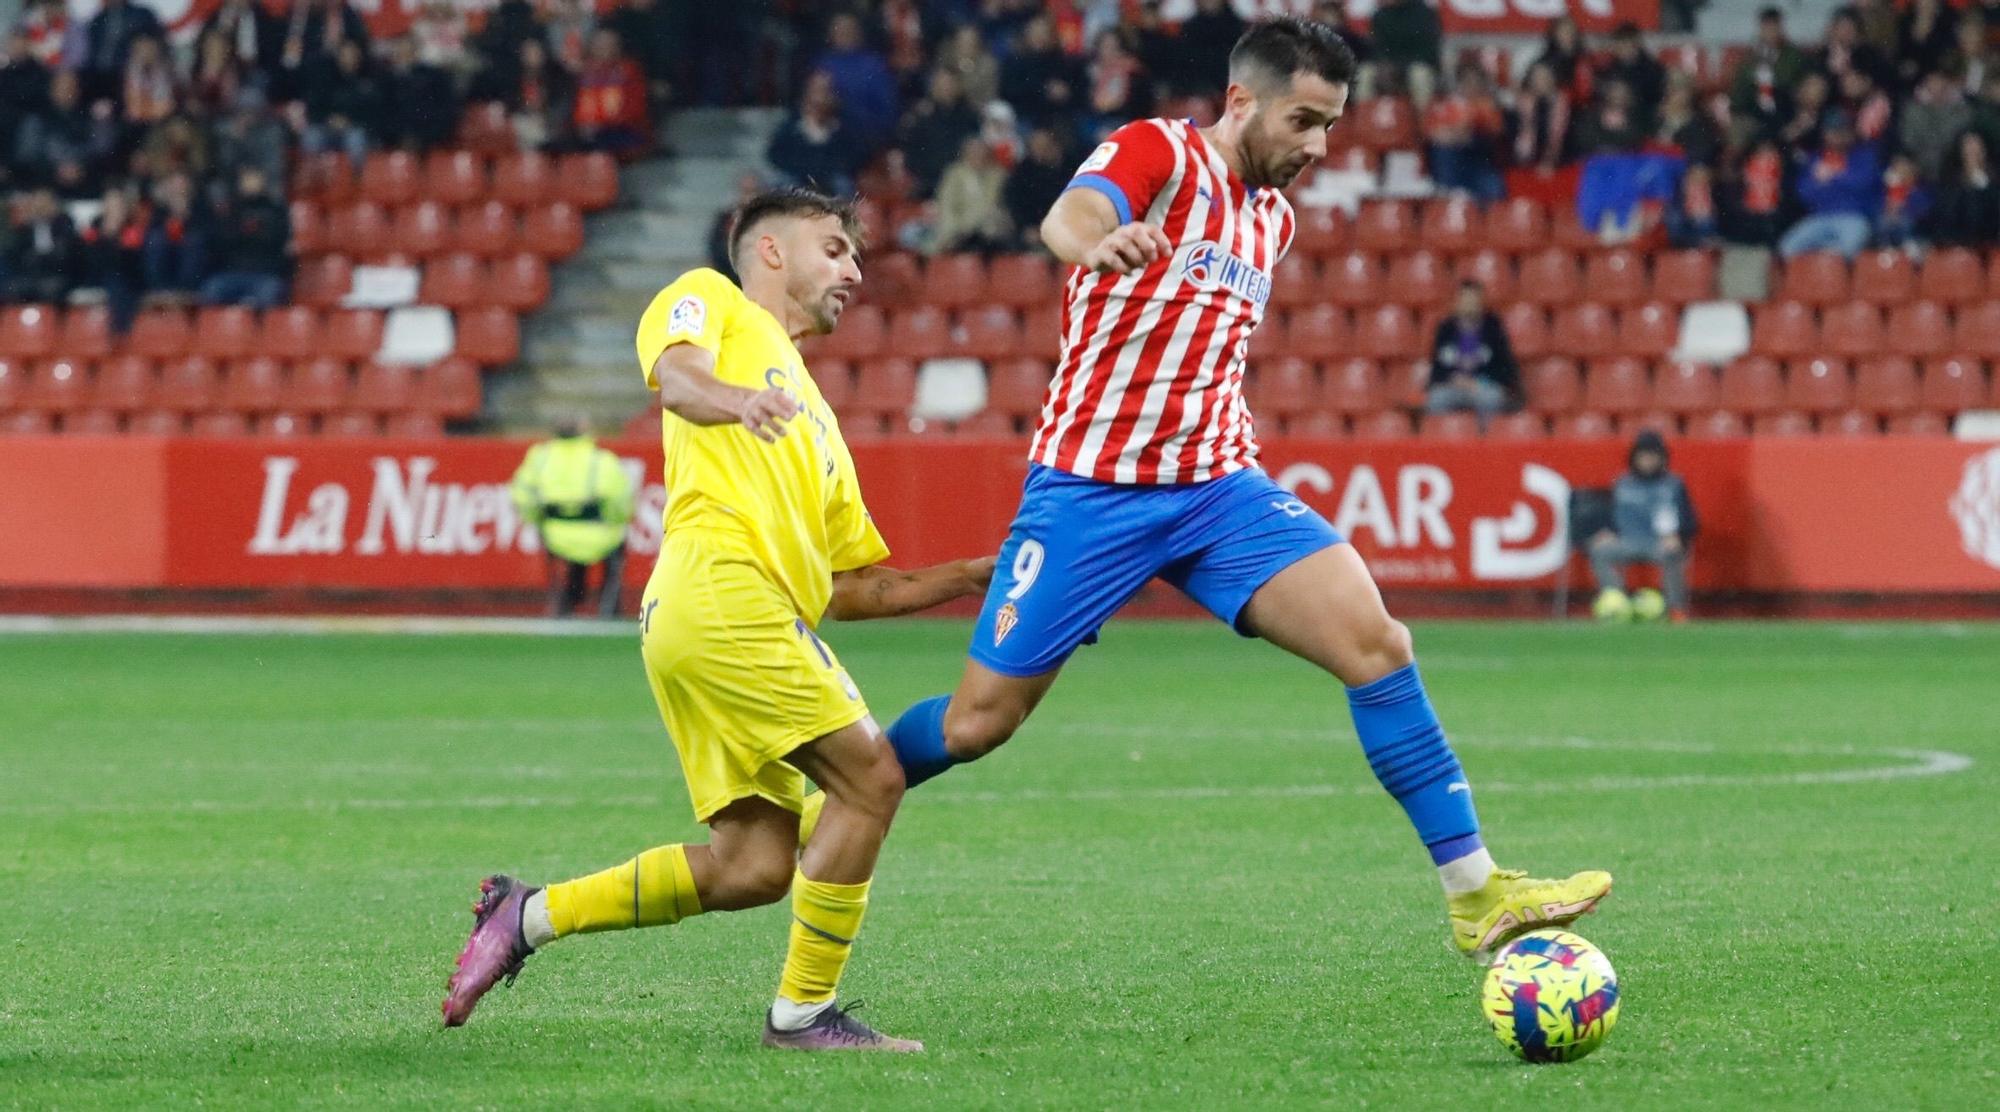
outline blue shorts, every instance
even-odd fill
[[[970,657],[994,671],[1013,676],[1039,675],[1061,665],[1079,645],[1093,643],[1102,624],[1156,576],[1164,579],[1234,628],[1251,596],[1283,568],[1345,539],[1323,518],[1258,470],[1250,469],[1204,483],[1150,486],[1110,484],[1031,464],[1019,510],[1003,547],[973,638]]]

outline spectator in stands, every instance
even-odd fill
[[[657,0],[627,0],[606,17],[605,26],[614,32],[647,79],[651,102],[656,109],[665,109],[675,78],[683,66],[689,31],[687,4]]]
[[[1613,154],[1629,154],[1638,151],[1647,138],[1646,122],[1638,109],[1632,89],[1621,81],[1607,80],[1599,88],[1599,101],[1595,108],[1580,120],[1576,139],[1578,151],[1584,157]]]
[[[1657,111],[1653,134],[1653,146],[1663,152],[1677,154],[1689,163],[1713,164],[1720,155],[1723,137],[1713,118],[1699,103],[1693,75],[1677,69],[1668,78],[1664,100]]]
[[[1858,12],[1853,7],[1842,7],[1830,16],[1825,41],[1815,59],[1817,67],[1838,83],[1850,72],[1864,72],[1879,80],[1882,73],[1891,68],[1890,62],[1865,41]]]
[[[1954,77],[1962,95],[1969,98],[1980,96],[1990,78],[2000,74],[2000,54],[1994,51],[1988,41],[1986,19],[1977,10],[1969,11],[1958,20],[1954,48],[1946,58],[1941,68]]]
[[[1936,244],[1981,247],[2000,242],[2000,186],[1996,181],[1986,141],[1978,131],[1969,131],[1960,137],[1955,157],[1945,173],[1931,213],[1930,238]]]
[[[207,117],[218,117],[228,109],[238,91],[244,84],[245,64],[238,58],[227,32],[219,28],[203,32],[196,44],[194,65],[188,87],[187,102],[189,107]]]
[[[596,15],[591,5],[583,0],[544,0],[542,30],[552,55],[568,69],[579,73],[586,67],[589,44],[596,29]]]
[[[1089,86],[1087,132],[1093,139],[1147,113],[1151,107],[1151,97],[1144,68],[1122,34],[1116,30],[1108,30],[1097,36],[1091,58],[1086,67]]]
[[[638,66],[625,55],[615,32],[599,28],[590,38],[587,63],[578,79],[573,122],[578,143],[587,149],[610,152],[622,158],[635,157],[651,146],[652,134],[645,79]]]
[[[51,71],[73,65],[81,51],[81,29],[69,20],[66,0],[31,0],[17,27],[29,42],[31,55],[43,66]]]
[[[731,205],[721,208],[712,220],[707,239],[707,255],[709,266],[739,285],[741,280],[735,268],[730,249],[730,238],[734,214],[742,205],[768,188],[768,184],[756,172],[746,172],[738,178],[736,199]]]
[[[1993,149],[2000,140],[2000,69],[1996,69],[1986,77],[1978,98],[1973,103],[1973,126],[1987,142],[1988,148]]]
[[[1519,392],[1519,371],[1503,321],[1486,307],[1483,286],[1468,280],[1460,285],[1453,314],[1438,325],[1434,338],[1431,374],[1426,399],[1428,413],[1438,414],[1470,410],[1478,416],[1482,430],[1491,417],[1510,408]]]
[[[878,40],[886,45],[886,61],[904,95],[913,95],[918,91],[926,63],[928,28],[924,6],[916,0],[885,0],[878,13]]]
[[[899,145],[903,150],[920,195],[928,198],[937,188],[945,168],[960,153],[965,139],[978,133],[983,122],[979,110],[964,98],[956,73],[940,67],[931,73],[928,95],[913,107],[899,129]]]
[[[134,209],[131,195],[122,184],[106,189],[98,218],[81,235],[81,286],[103,290],[114,335],[128,333],[145,287],[144,261],[145,225]]]
[[[1890,140],[1896,111],[1894,102],[1869,71],[1857,68],[1849,71],[1839,79],[1840,105],[1852,121],[1858,140],[1865,143],[1881,143]]]
[[[385,145],[423,152],[446,144],[452,139],[459,113],[452,76],[441,68],[421,61],[416,41],[406,34],[389,43],[389,59],[380,76],[384,106],[379,125],[379,136]]]
[[[828,24],[828,48],[814,63],[814,69],[827,71],[832,78],[844,121],[864,158],[871,156],[897,125],[899,97],[895,79],[882,55],[865,45],[858,16],[845,12],[835,15]]]
[[[357,43],[366,51],[370,43],[370,34],[365,21],[349,0],[294,0],[292,21],[288,29],[288,37],[296,40],[296,45],[288,41],[285,52],[299,51],[301,67],[319,56],[331,57],[337,53],[341,43]]]
[[[947,69],[955,74],[965,98],[974,106],[983,106],[997,97],[999,88],[999,64],[991,52],[987,50],[976,25],[966,24],[953,31],[938,52],[935,67]]]
[[[265,93],[254,86],[247,86],[238,92],[231,115],[216,129],[215,170],[221,183],[237,182],[245,169],[255,168],[275,192],[283,193],[287,163],[287,130],[269,113]]]
[[[1765,8],[1759,13],[1757,39],[1751,51],[1734,74],[1731,83],[1731,109],[1733,118],[1752,128],[1772,128],[1789,115],[1786,91],[1797,87],[1808,69],[1806,55],[1789,41],[1784,30],[1782,10],[1774,6]]]
[[[1180,35],[1183,42],[1192,45],[1184,75],[1185,93],[1212,99],[1220,97],[1228,85],[1228,56],[1221,44],[1234,44],[1246,28],[1244,20],[1230,7],[1230,0],[1196,0],[1196,11],[1181,22]]]
[[[1785,160],[1776,141],[1766,136],[1760,140],[1741,158],[1726,163],[1728,171],[1722,202],[1722,232],[1732,242],[1756,246],[1772,246],[1779,237],[1784,200]]]
[[[1492,91],[1486,70],[1474,61],[1459,66],[1451,95],[1435,98],[1424,112],[1424,134],[1429,156],[1430,177],[1440,189],[1486,202],[1498,201],[1504,192],[1495,149],[1503,138],[1506,120]]]
[[[1055,37],[1053,22],[1045,13],[1030,20],[1023,30],[1020,43],[1002,66],[1001,95],[1030,125],[1038,127],[1058,124],[1072,116],[1077,108],[1080,77],[1073,62],[1060,48]]]
[[[101,177],[118,144],[118,128],[108,101],[90,107],[83,102],[80,78],[74,71],[64,70],[55,73],[50,83],[49,102],[42,112],[28,119],[18,132],[13,169],[28,180],[54,184],[66,197],[82,199],[100,188]]]
[[[1924,75],[1913,100],[1905,106],[1897,129],[1901,148],[1910,155],[1922,177],[1928,180],[1938,180],[1958,136],[1973,125],[1973,111],[1951,78],[1942,71],[1933,71]]]
[[[54,190],[46,186],[34,189],[17,208],[3,267],[4,282],[0,282],[0,298],[11,301],[58,303],[65,300],[79,278],[81,244],[73,223],[63,211]]]
[[[131,173],[143,177],[154,177],[171,172],[184,172],[204,178],[211,170],[212,158],[209,130],[200,125],[188,113],[178,113],[152,130],[130,163]]]
[[[1942,0],[1911,0],[1900,27],[1897,69],[1901,87],[1907,88],[1916,84],[1924,75],[1940,70],[1957,45],[1957,14]]]
[[[201,28],[200,40],[217,39],[244,72],[261,72],[275,68],[282,53],[285,27],[281,17],[274,16],[257,0],[224,0]],[[203,57],[198,49],[197,58]]]
[[[1536,65],[1545,63],[1553,69],[1558,85],[1574,104],[1589,103],[1593,93],[1592,74],[1588,64],[1587,49],[1579,27],[1575,20],[1566,15],[1551,20],[1545,31],[1541,51],[1536,60]]]
[[[360,41],[344,41],[329,55],[312,55],[302,70],[302,90],[309,123],[300,136],[300,146],[307,154],[343,150],[352,164],[359,167],[382,124],[384,102],[382,85]]]
[[[1864,41],[1884,56],[1894,58],[1900,56],[1902,39],[1902,13],[1898,11],[1898,0],[1860,0],[1857,11],[1861,21]]]
[[[1820,145],[1823,119],[1832,108],[1832,90],[1829,78],[1822,73],[1814,72],[1805,76],[1796,88],[1789,118],[1777,131],[1777,136],[1782,145],[1793,150],[1814,148]]]
[[[616,618],[620,604],[626,528],[634,513],[634,492],[619,457],[598,446],[582,421],[567,421],[557,428],[554,438],[532,446],[510,482],[510,497],[522,519],[534,525],[542,539],[550,570],[550,614],[558,618],[570,615],[584,603],[591,569],[601,567],[603,573],[598,595],[598,616]]]
[[[291,264],[291,230],[288,210],[282,200],[271,194],[263,172],[253,166],[240,169],[235,192],[218,218],[215,245],[219,269],[204,280],[199,294],[206,304],[241,304],[267,309],[285,303]]]
[[[1609,57],[1598,67],[1597,82],[1620,81],[1631,90],[1638,112],[1650,125],[1657,107],[1662,103],[1666,90],[1667,78],[1665,67],[1645,49],[1641,31],[1636,24],[1628,21],[1619,25],[1612,34],[1609,45]]]
[[[576,92],[574,77],[550,56],[546,46],[540,38],[526,38],[518,44],[519,60],[513,68],[514,82],[503,97],[517,141],[523,148],[540,149],[559,144],[567,134]]]
[[[525,0],[502,0],[488,13],[483,27],[473,41],[479,67],[469,91],[471,99],[509,101],[516,96],[523,77],[522,64],[525,43],[531,40],[542,43],[541,31],[533,7]]]
[[[929,247],[931,253],[971,250],[990,252],[1006,249],[1010,238],[1010,220],[1002,198],[1007,176],[985,141],[976,135],[962,141],[959,157],[945,170],[936,195],[937,221]]]
[[[86,26],[82,57],[78,68],[87,100],[116,99],[133,45],[141,39],[164,39],[165,30],[158,17],[149,7],[126,0],[104,0],[102,7]]]
[[[1597,612],[1630,613],[1630,602],[1624,597],[1625,570],[1636,563],[1660,566],[1668,610],[1675,621],[1686,621],[1689,601],[1686,567],[1690,546],[1698,531],[1698,522],[1683,479],[1668,470],[1669,456],[1663,437],[1650,429],[1636,435],[1628,456],[1628,471],[1613,484],[1611,525],[1590,539],[1590,558],[1600,593]]]
[[[1719,233],[1719,209],[1717,204],[1714,172],[1709,164],[1702,162],[1690,162],[1682,175],[1672,202],[1665,215],[1665,223],[1671,245],[1676,248],[1708,248],[1716,245]]]
[[[1002,101],[987,102],[981,114],[982,122],[979,134],[994,159],[1004,171],[1011,171],[1021,158],[1023,142],[1017,118],[1011,106]]]
[[[1443,34],[1441,19],[1436,10],[1427,0],[1388,0],[1378,6],[1369,24],[1379,78],[1387,83],[1390,92],[1408,90],[1417,99],[1427,100],[1441,69]]]
[[[822,70],[809,75],[798,107],[773,134],[766,152],[767,161],[792,184],[810,185],[832,195],[843,196],[854,193],[854,180],[861,167],[861,150],[845,133],[831,77]]]
[[[412,22],[409,34],[417,45],[419,62],[434,66],[460,77],[467,75],[475,61],[469,49],[468,23],[465,9],[451,0],[428,0],[419,9]]]
[[[1054,130],[1044,128],[1033,131],[1028,137],[1025,157],[1008,176],[1002,197],[1019,247],[1031,249],[1040,246],[1039,224],[1067,185],[1073,168],[1066,162],[1062,142]]]
[[[1876,225],[1876,241],[1881,247],[1902,248],[1913,246],[1932,201],[1915,160],[1908,154],[1898,154],[1891,161],[1884,175],[1883,190],[1883,206]]]
[[[8,157],[0,157],[0,187],[9,184],[14,176],[13,158],[22,128],[29,119],[46,108],[50,78],[47,69],[34,57],[28,36],[18,28],[8,33],[4,58],[0,58],[0,154]]]
[[[1794,191],[1808,212],[1781,239],[1778,250],[1785,259],[1813,251],[1835,251],[1850,259],[1868,245],[1879,209],[1883,167],[1875,146],[1857,142],[1852,121],[1843,112],[1830,113],[1824,128],[1823,147],[1802,157],[1796,172]]]
[[[1554,66],[1545,61],[1538,61],[1529,69],[1517,100],[1511,145],[1514,166],[1551,173],[1567,160],[1569,151],[1571,106]]]
[[[122,109],[123,133],[121,149],[128,150],[142,140],[150,129],[173,114],[178,104],[177,77],[160,39],[142,38],[134,43],[128,59],[123,81]]]
[[[150,297],[174,301],[191,300],[200,286],[205,271],[211,230],[205,207],[189,174],[175,171],[160,178],[154,187],[151,225],[145,235],[143,267],[146,288]]]
[[[1343,0],[1318,0],[1312,5],[1311,18],[1332,28],[1348,44],[1358,63],[1349,100],[1366,99],[1374,95],[1377,52],[1371,38],[1358,26],[1349,21]]]

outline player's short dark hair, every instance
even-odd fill
[[[1238,39],[1229,56],[1230,79],[1244,84],[1261,77],[1266,81],[1288,81],[1299,73],[1311,73],[1333,84],[1351,84],[1358,66],[1352,49],[1329,25],[1294,16],[1281,16],[1253,24]]]
[[[740,249],[745,236],[760,223],[773,218],[813,218],[831,215],[839,218],[844,232],[854,244],[858,253],[865,245],[855,203],[806,187],[788,186],[763,191],[740,204],[732,214],[729,227],[729,252],[732,263],[741,274]]]

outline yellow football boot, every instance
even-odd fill
[[[1580,872],[1564,879],[1530,879],[1523,871],[1495,869],[1480,889],[1447,898],[1454,946],[1462,954],[1484,962],[1513,938],[1530,930],[1567,925],[1593,909],[1612,890],[1612,875],[1599,869]]]

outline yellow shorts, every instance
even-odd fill
[[[642,651],[653,693],[679,757],[697,820],[704,822],[733,801],[756,795],[795,812],[801,809],[806,788],[803,775],[783,759],[802,744],[852,725],[869,714],[863,699],[834,654],[794,610],[786,596],[744,555],[696,537],[677,535],[666,540],[645,592],[642,610]]]

